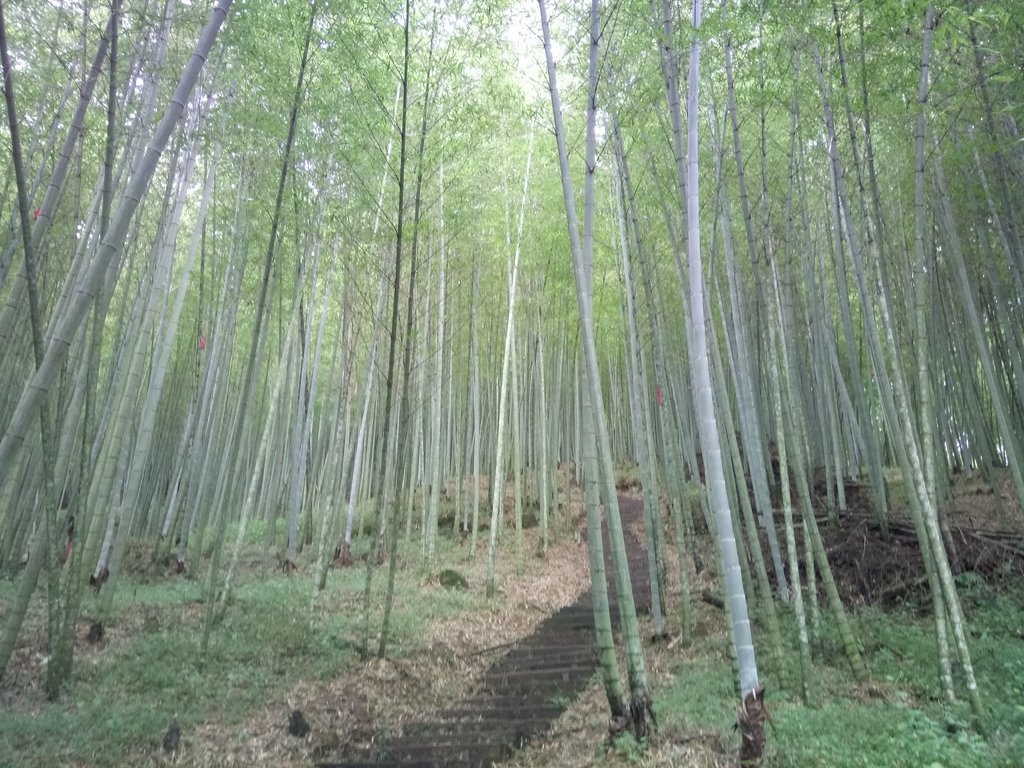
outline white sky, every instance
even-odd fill
[[[549,99],[546,72],[545,60],[539,10],[536,0],[520,0],[512,7],[505,38],[518,63],[518,82],[530,104],[536,104],[541,101],[545,102]],[[564,56],[565,50],[559,39],[557,29],[553,29],[552,46],[556,66]],[[553,3],[549,2],[548,7],[549,20],[553,27],[557,27],[557,15]],[[564,89],[561,80],[566,74],[559,66],[559,87]]]

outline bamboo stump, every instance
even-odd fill
[[[743,768],[761,765],[765,742],[765,724],[768,717],[767,711],[764,705],[764,685],[747,694],[737,708],[737,725],[740,731],[742,739],[739,755],[739,765]]]

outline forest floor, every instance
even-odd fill
[[[482,531],[475,558],[457,535],[445,539],[432,568],[411,548],[401,556],[388,658],[360,661],[363,566],[334,570],[311,615],[312,567],[290,574],[262,569],[262,538],[247,552],[233,604],[214,631],[205,665],[198,661],[198,637],[202,620],[202,570],[179,576],[149,567],[142,546],[115,601],[115,615],[101,644],[88,644],[89,600],[80,627],[73,683],[62,701],[47,703],[41,688],[46,658],[44,605],[35,602],[11,667],[0,683],[0,766],[304,766],[337,756],[351,740],[364,742],[460,699],[491,663],[546,616],[576,599],[589,583],[585,545],[577,536],[581,515],[577,491],[558,537],[541,560],[536,528],[524,532],[522,576],[516,576],[515,531],[505,530],[498,551],[498,600],[483,597],[488,531]],[[850,514],[836,526],[821,525],[836,576],[871,671],[871,684],[853,682],[824,602],[813,652],[810,707],[800,703],[796,663],[775,669],[760,660],[771,718],[765,764],[770,767],[799,766],[1019,766],[1024,747],[1024,565],[1021,518],[1004,477],[998,495],[976,480],[958,479],[949,508],[950,525],[966,570],[956,578],[967,618],[974,667],[989,715],[984,736],[970,727],[966,705],[943,706],[939,697],[930,606],[909,524],[896,515],[889,541],[881,540],[862,486],[849,485]],[[694,643],[683,649],[677,637],[645,648],[659,726],[644,745],[625,737],[610,741],[604,693],[596,683],[568,707],[549,732],[504,763],[508,768],[733,765],[739,736],[732,730],[735,698],[724,613],[698,597],[719,590],[713,566],[697,574],[689,568],[695,612]],[[669,628],[678,628],[678,568],[669,546]],[[442,567],[454,567],[470,581],[467,591],[443,589],[437,579]],[[302,739],[289,735],[289,714],[298,709],[312,728]],[[180,745],[171,755],[160,744],[172,721],[181,728]],[[788,656],[795,660],[795,621],[782,611]],[[386,571],[376,571],[372,604],[381,605]],[[714,546],[705,535],[698,542],[705,563],[715,563]],[[14,582],[1,581],[0,614],[13,596]],[[380,613],[371,616],[371,650],[376,650]],[[652,635],[649,617],[642,617],[644,636]]]

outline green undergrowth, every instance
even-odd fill
[[[966,701],[962,667],[953,663],[959,703],[944,706],[938,686],[935,636],[930,615],[920,605],[908,604],[890,612],[870,607],[850,616],[872,672],[869,684],[855,684],[843,655],[841,643],[825,614],[820,640],[813,645],[814,666],[810,706],[801,704],[795,681],[796,646],[787,650],[794,666],[785,685],[778,674],[762,673],[770,716],[764,765],[770,768],[907,768],[1019,768],[1024,750],[1024,610],[1020,586],[997,588],[972,575],[960,578],[959,590],[969,626],[972,659],[987,715],[982,731],[974,728]],[[699,638],[685,661],[679,660],[655,686],[654,695],[659,722],[658,750],[670,752],[681,744],[692,742],[697,731],[709,733],[723,760],[738,749],[739,733],[733,730],[737,698],[722,638]],[[795,638],[795,621],[784,615],[784,636]]]
[[[0,766],[7,768],[63,765],[120,766],[134,762],[130,755],[159,754],[160,739],[173,721],[185,732],[205,720],[230,729],[259,707],[281,701],[296,683],[331,679],[358,661],[363,638],[362,611],[365,564],[358,561],[355,567],[332,570],[310,623],[311,566],[289,575],[273,568],[261,579],[258,565],[240,569],[232,599],[223,617],[215,623],[207,655],[202,658],[200,643],[205,612],[204,591],[206,564],[185,576],[124,575],[103,642],[93,647],[81,640],[96,602],[90,593],[84,600],[72,682],[60,702],[47,702],[40,691],[45,669],[23,653],[11,663],[25,665],[0,685],[4,713],[0,717]],[[479,592],[448,591],[427,583],[425,566],[409,551],[397,573],[389,647],[392,659],[421,651],[429,621],[480,609],[487,603]],[[376,653],[388,569],[375,569],[371,615],[371,651]],[[23,636],[44,638],[42,588],[31,609]],[[13,598],[15,582],[0,581],[0,615]],[[242,562],[258,563],[263,541],[255,537]],[[441,540],[438,562],[455,561],[448,542]]]

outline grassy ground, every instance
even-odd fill
[[[185,576],[135,569],[120,587],[105,639],[98,645],[85,643],[93,597],[87,598],[76,650],[75,676],[64,700],[48,703],[41,690],[46,656],[42,598],[34,603],[10,670],[0,682],[0,767],[203,765],[309,766],[317,756],[333,756],[353,731],[387,728],[459,696],[495,656],[486,650],[529,632],[531,624],[574,597],[586,579],[585,548],[567,535],[544,561],[532,556],[538,542],[529,536],[524,576],[516,579],[511,535],[502,541],[498,601],[483,599],[484,546],[473,561],[459,542],[446,538],[436,566],[428,569],[411,550],[400,559],[389,661],[360,662],[363,567],[334,570],[310,620],[311,573],[307,563],[290,576],[273,569],[262,575],[263,534],[256,531],[240,572],[232,605],[214,632],[206,660],[199,657],[203,567]],[[944,706],[938,693],[934,637],[927,602],[913,596],[890,611],[865,606],[850,614],[871,670],[871,683],[861,686],[851,679],[827,616],[814,650],[813,699],[807,707],[798,700],[793,671],[773,669],[761,658],[770,719],[765,765],[769,768],[828,767],[1017,768],[1024,753],[1024,601],[1021,581],[966,575],[958,583],[969,626],[972,657],[988,716],[984,735],[971,728],[966,705]],[[659,725],[647,744],[608,740],[606,706],[598,685],[574,702],[545,739],[528,747],[511,760],[513,768],[608,766],[733,766],[739,737],[732,729],[736,703],[722,611],[698,601],[694,645],[689,648],[663,643],[647,648],[647,661]],[[292,708],[302,708],[314,726],[313,736],[302,742],[286,735],[287,717]],[[470,579],[469,591],[443,590],[436,581],[438,569],[454,565]],[[172,762],[159,748],[164,732],[172,721],[182,727],[183,750]],[[374,582],[372,627],[378,628],[386,573],[378,570]],[[694,592],[717,589],[710,569],[692,577]],[[0,615],[12,601],[15,583],[0,580]],[[783,614],[785,638],[795,638],[792,618]],[[333,734],[334,742],[321,747],[312,742],[321,733]],[[713,550],[705,542],[707,563],[714,563]]]
[[[966,702],[947,708],[939,696],[934,632],[929,614],[913,602],[889,611],[869,607],[852,614],[854,629],[865,649],[872,681],[864,685],[854,682],[843,657],[838,637],[825,628],[815,646],[811,702],[800,703],[795,669],[773,670],[762,657],[762,681],[768,684],[767,768],[1020,768],[1024,751],[1024,603],[1019,582],[993,585],[969,576],[961,577],[960,592],[970,627],[970,647],[978,682],[988,714],[984,734],[972,729]],[[687,766],[693,768],[734,766],[740,736],[734,731],[736,696],[722,613],[709,605],[697,604],[697,637],[691,648],[649,646],[647,656],[659,726],[644,746],[628,737],[609,743],[604,696],[598,689],[578,700],[555,727],[547,744],[529,748],[514,761],[517,768],[602,765],[610,768]],[[783,636],[796,637],[793,618],[784,616]],[[956,669],[959,694],[964,694],[962,670]],[[795,663],[795,644],[789,651]]]
[[[966,618],[972,662],[987,716],[982,731],[975,729],[967,706],[963,670],[954,660],[955,682],[960,702],[948,707],[940,696],[935,634],[928,597],[905,576],[906,560],[921,559],[912,543],[899,547],[874,539],[872,526],[846,524],[856,539],[856,558],[836,557],[836,577],[845,596],[852,600],[848,613],[871,672],[868,685],[854,682],[829,615],[823,611],[821,634],[812,644],[811,701],[806,705],[799,700],[795,619],[785,607],[780,606],[788,663],[785,669],[773,669],[764,653],[764,628],[755,621],[755,638],[770,717],[764,765],[770,768],[1020,768],[1024,763],[1024,586],[1020,563],[984,538],[972,537],[972,526],[1019,530],[1019,522],[1009,527],[997,511],[991,489],[964,480],[956,488],[950,510],[953,526],[965,526],[961,554],[980,568],[957,577],[957,586]],[[740,738],[734,728],[737,702],[723,611],[697,600],[694,644],[689,648],[662,644],[647,646],[646,657],[659,726],[643,746],[626,737],[609,743],[606,702],[598,687],[576,701],[542,744],[531,746],[515,759],[513,768],[573,768],[596,765],[624,768],[636,765],[648,768],[734,766]],[[872,597],[887,593],[886,586],[909,584],[901,599],[886,601],[886,608],[866,604],[855,586],[869,577]],[[699,575],[690,570],[692,594],[719,589],[711,568]],[[716,563],[715,548],[706,537],[701,544],[704,563]],[[669,600],[669,629],[676,632],[678,598]],[[830,540],[837,549],[852,547],[843,533]],[[1003,483],[1004,506],[1013,513],[1012,492]],[[679,588],[671,581],[677,565],[669,562],[670,592]]]
[[[123,766],[155,750],[172,721],[186,734],[201,722],[214,722],[224,729],[237,732],[250,712],[281,696],[300,681],[332,679],[358,663],[362,638],[361,611],[365,567],[333,570],[310,623],[311,573],[286,574],[272,570],[262,580],[257,567],[243,567],[231,606],[213,632],[207,656],[201,659],[199,646],[204,613],[202,574],[153,579],[151,575],[127,575],[116,596],[114,612],[102,643],[93,646],[82,641],[90,623],[86,617],[80,623],[73,680],[63,701],[47,703],[40,688],[44,674],[45,650],[41,596],[34,603],[10,671],[0,686],[0,766]],[[401,658],[421,647],[431,622],[480,610],[485,603],[479,591],[431,590],[431,600],[422,600],[422,582],[431,574],[423,567],[412,565],[398,570],[390,646],[392,655]],[[376,649],[387,570],[378,570],[374,581],[371,647]],[[0,615],[13,598],[15,582],[0,581]],[[86,599],[84,614],[89,615],[92,597]],[[260,545],[254,541],[252,562]]]
[[[944,707],[939,698],[934,634],[930,620],[908,607],[887,613],[868,608],[856,615],[855,628],[868,653],[872,682],[860,686],[853,681],[844,662],[837,637],[823,636],[816,658],[810,706],[803,705],[794,691],[769,688],[768,699],[772,723],[768,729],[767,765],[780,768],[920,766],[930,768],[960,766],[1020,766],[1024,748],[1024,643],[1019,633],[1024,622],[1020,601],[1006,595],[993,594],[987,586],[975,584],[964,590],[965,600],[986,596],[973,613],[971,650],[979,683],[990,717],[985,736],[971,729],[967,704]],[[674,735],[685,735],[691,729],[715,731],[731,749],[739,743],[730,730],[734,715],[731,677],[723,674],[725,660],[710,647],[704,658],[678,663],[658,698],[664,729],[664,745],[671,747]],[[963,693],[962,675],[958,682]]]

